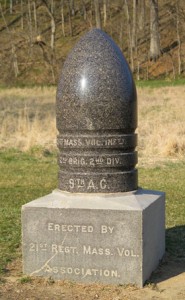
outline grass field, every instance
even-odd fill
[[[47,157],[36,158],[34,154],[30,154],[12,150],[8,150],[8,151],[0,153],[0,179],[1,177],[0,186],[0,269],[6,266],[7,262],[19,253],[20,241],[20,231],[21,217],[20,213],[21,205],[33,199],[48,193],[57,186],[57,168],[56,157],[51,155]]]
[[[16,150],[0,151],[0,177],[1,179],[0,186],[0,268],[1,272],[6,271],[6,266],[7,262],[16,257],[21,255],[20,247],[21,239],[21,205],[27,202],[50,192],[57,187],[57,160],[55,154],[46,153],[45,156],[39,157],[37,151],[24,153]],[[160,190],[165,191],[167,195],[166,206],[167,245],[167,252],[177,258],[185,260],[185,183],[185,162],[180,162],[176,163],[165,163],[160,167],[139,168],[139,185],[145,188]]]
[[[8,149],[14,147],[24,151],[34,147],[42,147],[43,149],[50,150],[56,149],[56,139],[55,102],[56,87],[35,87],[33,88],[4,88],[0,89],[0,149]],[[145,87],[138,88],[138,132],[139,136],[138,141],[138,147],[139,157],[143,160],[152,163],[167,157],[180,159],[185,156],[185,124],[184,120],[185,110],[184,99],[185,89],[185,85],[156,88],[146,87],[146,83],[142,83]],[[153,86],[158,86],[158,82],[152,82]]]
[[[55,110],[55,87],[36,87],[34,88],[24,88],[0,89],[0,121],[1,125],[0,136],[0,249],[0,271],[3,275],[6,270],[6,264],[15,257],[21,256],[21,205],[27,202],[50,192],[57,187],[57,164]],[[144,188],[165,191],[167,196],[166,201],[167,252],[177,259],[185,260],[185,158],[185,124],[184,120],[185,110],[184,102],[185,86],[165,87],[160,88],[142,87],[138,88],[139,116],[139,125],[138,129],[139,137],[139,185]]]

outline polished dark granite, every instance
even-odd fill
[[[81,38],[67,58],[62,70],[58,85],[56,110],[57,116],[57,126],[59,133],[57,141],[60,153],[59,158],[59,187],[62,191],[89,193],[103,193],[124,192],[136,190],[138,186],[137,179],[137,170],[134,168],[137,163],[137,152],[134,151],[137,144],[137,135],[134,133],[137,126],[137,98],[135,86],[130,69],[123,55],[118,47],[108,35],[99,29],[94,29]]]

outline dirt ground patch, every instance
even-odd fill
[[[163,299],[170,300],[185,300],[185,260],[173,259],[166,257],[157,270],[153,274],[150,280],[143,289],[138,288],[134,286],[117,286],[94,284],[82,284],[66,281],[55,281],[50,278],[46,279],[38,277],[27,277],[22,275],[22,264],[20,259],[14,261],[8,265],[4,275],[0,279],[0,300],[12,300],[10,299],[18,300],[47,300],[45,299],[54,300],[97,300],[95,299],[104,300],[138,300],[142,299],[151,300]]]

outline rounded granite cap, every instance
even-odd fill
[[[57,94],[57,127],[60,132],[66,130],[120,130],[123,132],[134,132],[137,126],[137,99],[135,86],[129,66],[120,49],[108,35],[99,29],[93,29],[81,38],[69,55],[64,64],[62,72],[59,80]]]
[[[135,86],[130,69],[122,53],[118,47],[108,35],[99,29],[94,29],[81,38],[69,55],[65,62],[58,84],[56,109],[57,121],[57,126],[59,133],[57,140],[59,151],[59,189],[70,192],[87,193],[103,193],[126,192],[136,190],[138,186],[137,179],[137,170],[134,168],[137,163],[137,153],[135,150],[137,143],[137,138],[135,131],[137,124],[137,99]]]

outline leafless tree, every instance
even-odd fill
[[[125,11],[127,20],[127,24],[128,40],[128,46],[130,59],[131,67],[132,72],[134,69],[133,51],[132,44],[132,39],[131,24],[130,16],[129,11],[128,2],[129,1],[125,0]]]
[[[97,28],[101,29],[102,27],[101,22],[101,18],[100,5],[100,1],[98,0],[94,0],[95,13],[96,27]]]
[[[35,34],[37,34],[37,13],[36,4],[36,0],[33,0],[33,10],[34,18],[35,30]]]
[[[28,0],[27,3],[28,14],[27,15],[27,19],[29,31],[29,51],[31,56],[32,56],[32,52],[33,38],[33,34],[32,21],[32,17],[31,4],[31,0]]]
[[[176,0],[176,30],[177,34],[178,48],[178,74],[180,75],[182,71],[182,67],[181,52],[181,43],[180,28],[180,22],[179,7],[180,3],[179,5],[179,0]]]
[[[51,19],[51,43],[50,43],[52,51],[54,52],[55,48],[55,39],[56,25],[54,16],[53,1],[54,0],[52,0],[51,5],[51,6],[50,8],[46,0],[42,0],[42,4],[43,3],[45,7],[47,12]]]
[[[61,12],[62,26],[62,33],[65,38],[65,27],[64,12],[64,0],[61,0]]]
[[[103,23],[104,27],[106,27],[107,19],[107,0],[103,0]]]
[[[71,5],[71,15],[74,16],[75,14],[75,1],[73,0],[71,0],[70,7]]]
[[[10,0],[10,14],[14,13],[13,12],[13,0]]]
[[[160,48],[159,28],[158,11],[158,0],[150,0],[150,60],[156,61],[159,57],[161,53]]]
[[[139,28],[141,31],[145,29],[145,0],[139,0],[138,3],[138,12],[139,10],[138,17],[138,22]]]
[[[135,49],[137,44],[137,8],[138,10],[137,5],[137,0],[133,0],[133,15],[132,30],[132,48]]]
[[[23,31],[24,27],[24,22],[23,15],[24,17],[23,8],[23,0],[21,0],[21,28]]]
[[[93,26],[93,12],[94,2],[93,4],[94,0],[91,0],[90,3],[90,16],[89,21],[91,29]]]
[[[51,48],[53,52],[55,49],[54,50],[55,46],[55,37],[56,27],[54,15],[54,1],[52,0],[51,3],[51,14],[48,15],[50,15],[51,19]],[[47,12],[49,13],[49,11]]]
[[[81,0],[82,9],[83,13],[84,21],[88,20],[87,19],[87,12],[85,0]]]
[[[19,74],[18,62],[17,57],[15,44],[14,42],[12,33],[9,28],[3,13],[3,10],[0,2],[0,9],[1,15],[7,31],[10,41],[12,56],[12,58],[13,67],[14,73],[16,78]]]
[[[68,8],[69,22],[70,34],[72,37],[73,33],[73,29],[72,24],[71,13],[70,0],[68,0]]]

